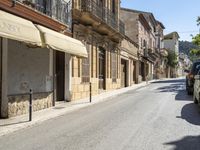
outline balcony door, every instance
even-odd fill
[[[103,0],[97,0],[97,5],[101,7],[103,7]]]
[[[98,14],[97,15],[101,17],[103,19],[104,19],[105,13],[104,9],[103,8],[104,4],[103,0],[97,0],[97,12]]]

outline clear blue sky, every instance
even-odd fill
[[[200,0],[121,0],[121,7],[122,7],[139,10],[151,12],[154,14],[155,18],[163,23],[166,28],[164,32],[166,34],[170,32],[176,31],[178,32],[180,36],[180,40],[186,40],[191,41],[191,36],[189,35],[193,34],[194,35],[198,33],[200,27],[197,27],[196,22],[197,16],[200,16]]]

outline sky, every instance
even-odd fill
[[[199,31],[200,25],[198,28],[196,21],[198,16],[200,16],[200,0],[121,0],[121,7],[126,8],[144,11],[151,12],[154,14],[155,18],[163,23],[166,29],[164,31],[165,34],[175,31],[177,31],[178,32],[180,36],[180,40],[184,40],[191,41],[193,36],[200,32]]]

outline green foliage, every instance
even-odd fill
[[[176,68],[178,64],[177,55],[175,52],[169,52],[168,57],[168,65],[171,67]]]
[[[195,45],[200,46],[200,33],[198,34],[197,35],[193,37],[192,41]],[[197,21],[197,25],[200,26],[200,16],[198,16]]]
[[[197,24],[199,27],[200,23],[200,16],[198,16],[197,20]]]
[[[200,46],[200,34],[198,34],[194,37],[193,37],[192,41],[195,45]]]
[[[200,50],[198,49],[191,49],[190,52],[190,54],[200,56]]]
[[[191,42],[187,41],[179,41],[179,52],[182,53],[183,53],[189,56],[190,54],[190,50],[194,49],[198,49],[199,47]]]
[[[193,61],[200,58],[200,34],[198,34],[192,38],[192,43],[198,47],[196,48],[194,48],[190,50],[190,59]],[[200,15],[197,19],[197,25],[200,26]]]
[[[198,49],[192,49],[190,52],[190,53],[189,57],[192,62],[196,61],[194,60],[199,60],[200,58],[200,50]]]

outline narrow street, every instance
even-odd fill
[[[0,138],[0,150],[200,150],[200,113],[197,105],[193,104],[192,97],[187,95],[185,89],[185,80],[181,79],[175,79],[173,80],[166,80],[155,82],[147,86],[123,94],[106,101],[67,114],[47,121],[41,124],[1,137]]]

